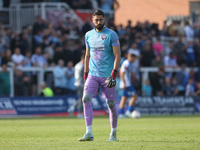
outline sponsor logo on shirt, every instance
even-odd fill
[[[91,45],[90,49],[91,47],[91,50],[101,50],[99,51],[104,50],[105,50],[105,45]]]

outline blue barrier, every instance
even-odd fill
[[[77,100],[77,96],[73,95],[69,96],[51,97],[50,98],[44,97],[13,97],[15,98],[6,97],[0,98],[0,117],[11,116],[22,116],[26,115],[31,116],[31,115],[35,116],[50,115],[50,116],[54,115],[56,116],[60,114],[61,115],[68,115],[68,111],[69,107],[73,105]],[[106,115],[106,111],[104,107],[103,100],[102,102],[101,98],[97,97],[92,99],[92,103],[94,111],[95,112]],[[102,112],[102,113],[99,112],[103,111]]]
[[[77,100],[77,95],[72,95],[70,96],[64,96],[48,98],[44,97],[16,97],[12,98],[8,97],[0,97],[0,117],[4,117],[31,116],[61,116],[63,115],[68,116],[69,114],[67,111],[69,107],[73,105]],[[196,114],[200,114],[200,97],[185,97],[179,96],[181,97],[139,97],[136,103],[135,108],[140,111],[142,115],[177,115]],[[97,96],[97,97],[92,99],[92,103],[94,112],[94,115],[107,115],[107,111],[108,112],[105,100],[101,97]],[[117,97],[117,108],[120,101],[120,97]]]

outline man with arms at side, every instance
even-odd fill
[[[134,109],[134,106],[137,99],[136,91],[132,84],[135,79],[134,64],[133,64],[137,57],[137,52],[136,52],[133,50],[129,50],[128,52],[128,56],[126,60],[123,63],[120,69],[120,87],[122,90],[122,95],[119,107],[120,109],[119,119],[120,118],[131,117],[131,114]],[[129,106],[128,104],[128,109],[124,115],[124,109],[126,102],[128,98],[129,97],[130,97]]]
[[[95,29],[88,31],[85,36],[86,48],[86,52],[84,68],[84,77],[85,81],[84,92],[82,100],[83,101],[84,113],[86,125],[86,133],[83,137],[78,140],[81,141],[93,141],[92,124],[93,117],[92,102],[91,104],[92,97],[96,96],[96,93],[100,85],[101,87],[103,96],[106,100],[109,110],[109,114],[111,129],[110,137],[107,141],[117,141],[116,132],[117,127],[118,115],[117,110],[115,102],[116,96],[116,78],[121,58],[119,39],[117,35],[113,30],[109,29],[105,26],[104,27],[105,21],[104,14],[101,10],[97,10],[92,14],[92,19]]]

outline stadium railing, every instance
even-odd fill
[[[41,68],[37,67],[29,67],[31,68],[24,67],[20,67],[21,71],[26,72],[37,72],[37,93],[39,94],[41,92],[40,83],[42,83],[44,80],[44,76],[45,72],[53,72],[54,68],[54,67]],[[141,67],[140,69],[141,75],[141,79],[142,85],[144,84],[146,79],[149,79],[149,73],[152,72],[157,72],[158,70],[158,68],[156,67]],[[7,70],[9,73],[11,87],[11,91],[10,96],[13,97],[14,95],[14,75],[15,69],[13,68],[8,68]],[[167,68],[166,67],[165,72],[176,72],[180,71],[180,68]],[[190,71],[190,68],[186,68],[185,71],[188,72]],[[194,68],[195,72],[197,69],[198,68]],[[0,66],[0,70],[1,72],[1,68]]]
[[[47,3],[43,2],[41,3],[25,3],[11,4],[10,9],[9,7],[10,17],[10,26],[12,29],[20,32],[21,30],[24,26],[33,25],[35,21],[35,17],[39,15],[45,20],[47,19],[47,11],[55,11],[55,10],[64,12],[65,10],[69,9],[70,13],[70,15],[72,18],[77,20],[79,25],[81,26],[83,25],[83,21],[81,20],[79,16],[76,15],[76,14],[67,3],[59,2],[55,3],[53,2],[49,2]]]

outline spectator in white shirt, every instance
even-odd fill
[[[21,68],[24,64],[24,57],[21,53],[21,51],[19,47],[17,47],[16,49],[15,47],[14,53],[11,58],[13,63],[14,63],[14,67],[16,67],[21,66]]]
[[[189,25],[189,22],[185,22],[185,28],[184,26],[185,34],[187,39],[193,39],[194,37],[194,32],[193,28]]]

